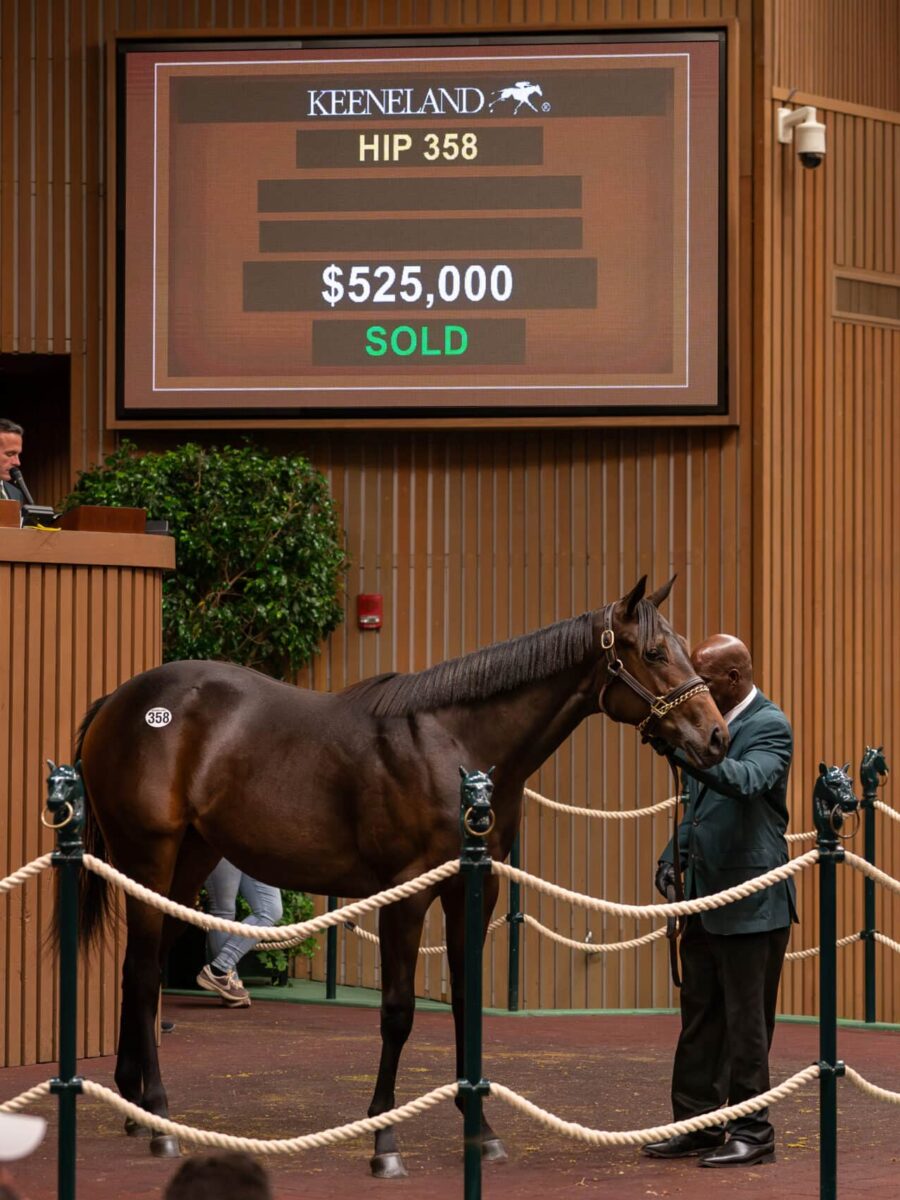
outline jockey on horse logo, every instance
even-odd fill
[[[531,101],[531,96],[543,96],[541,86],[527,81],[518,81],[512,85],[492,93],[495,98],[491,101],[488,107],[490,112],[500,102],[508,100],[516,100],[516,106],[513,111],[514,116],[524,104],[534,111],[539,111]]]

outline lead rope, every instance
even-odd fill
[[[670,758],[667,759],[674,782],[674,793],[676,800],[674,808],[674,829],[672,841],[673,849],[673,885],[667,888],[667,899],[679,902],[684,901],[684,895],[679,838],[680,825],[679,810],[683,784],[678,770]],[[669,916],[666,925],[666,935],[669,945],[670,970],[674,987],[679,990],[682,985],[680,970],[678,947],[678,940],[683,931],[686,918],[682,916]]]

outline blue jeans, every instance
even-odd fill
[[[205,885],[208,896],[210,913],[214,916],[231,920],[235,919],[237,894],[241,894],[252,910],[242,923],[246,925],[268,927],[277,924],[283,912],[280,890],[255,880],[223,858],[207,879]],[[224,973],[234,968],[243,956],[259,944],[256,940],[210,930],[207,935],[207,950],[213,970]]]

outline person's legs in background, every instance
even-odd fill
[[[231,966],[223,968],[217,960],[222,950],[231,942],[247,941],[222,932],[210,930],[207,934],[207,963],[197,977],[197,983],[201,988],[219,994],[225,1003],[234,1007],[246,1007],[250,1005],[250,997],[234,970],[234,964],[242,957],[240,953],[233,955],[229,952]],[[241,871],[223,858],[207,879],[205,884],[210,915],[224,919],[235,920],[237,898],[241,877]],[[248,942],[246,950],[255,943]]]
[[[280,891],[241,873],[239,869],[223,858],[208,878],[206,884],[211,915],[234,920],[238,892],[242,895],[252,912],[243,920],[243,924],[266,928],[278,923],[283,911]],[[250,1005],[250,999],[237,974],[237,965],[243,956],[258,945],[255,939],[241,937],[236,935],[210,931],[207,940],[209,961],[196,980],[206,990],[215,991],[228,1005],[245,1007]]]

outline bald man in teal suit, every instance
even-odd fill
[[[789,879],[727,906],[686,918],[681,944],[681,1029],[673,1066],[672,1103],[676,1121],[712,1111],[726,1103],[737,1104],[769,1089],[768,1055],[774,1029],[777,994],[791,923],[797,920],[795,884]],[[788,861],[786,792],[793,749],[792,731],[784,712],[754,686],[750,653],[739,639],[721,633],[696,647],[691,659],[728,724],[730,742],[726,759],[711,769],[699,770],[662,745],[686,781],[687,802],[678,836],[686,899],[708,895],[756,877]],[[774,1160],[774,1130],[766,1109],[711,1130],[681,1135],[643,1147],[644,1153],[659,1158],[698,1156],[703,1167],[748,1165]],[[663,895],[674,877],[671,841],[660,858],[656,885]]]

